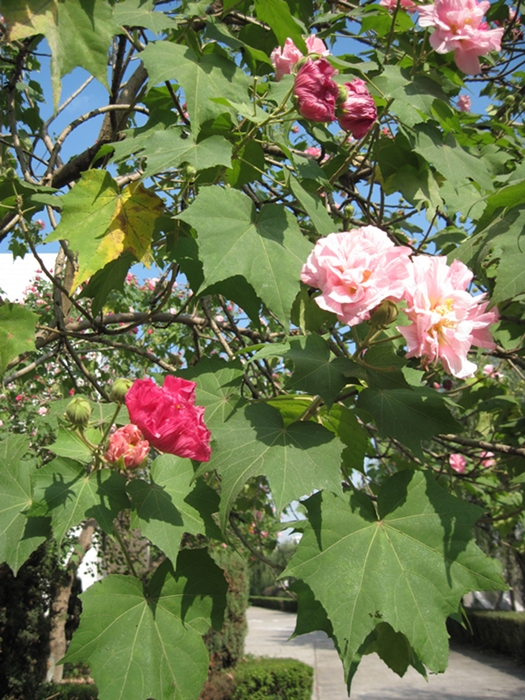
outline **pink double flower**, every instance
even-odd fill
[[[488,310],[488,301],[481,295],[474,297],[467,290],[474,274],[461,262],[456,260],[449,267],[445,257],[417,256],[412,259],[410,248],[395,245],[384,231],[372,226],[332,234],[319,240],[302,269],[301,278],[304,283],[322,290],[315,302],[323,309],[335,313],[340,321],[351,326],[370,319],[384,301],[406,301],[405,313],[411,324],[396,329],[405,337],[408,357],[421,357],[426,367],[440,362],[449,374],[461,378],[470,377],[478,367],[467,358],[472,345],[493,350],[495,345],[488,327],[499,319],[497,309]]]

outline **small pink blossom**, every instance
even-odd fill
[[[18,403],[19,402],[23,401],[24,397],[23,394],[20,394],[15,397],[15,399]]]
[[[338,122],[342,129],[351,133],[354,138],[359,139],[363,138],[371,129],[377,119],[377,111],[375,103],[366,86],[365,82],[357,78],[352,81],[345,84],[347,95],[343,103],[338,106],[337,110]]]
[[[317,147],[311,146],[307,148],[306,148],[304,152],[305,154],[315,158],[318,158],[321,154],[321,149]]]
[[[449,463],[452,469],[458,473],[464,473],[466,468],[466,458],[462,454],[456,453],[452,453],[449,457]]]
[[[497,371],[493,364],[485,364],[482,370],[485,375],[492,378],[499,379],[503,376],[502,375],[501,373]]]
[[[411,0],[399,0],[399,6],[407,12],[413,14],[419,7]],[[398,0],[380,0],[380,5],[392,11],[396,8],[398,4]]]
[[[336,101],[339,95],[339,88],[332,78],[337,72],[326,59],[322,58],[315,61],[308,59],[298,72],[294,86],[294,94],[296,98],[298,110],[303,117],[313,122],[329,122],[335,120],[335,113]]]
[[[477,367],[466,358],[471,345],[492,349],[496,348],[488,327],[499,319],[497,309],[487,311],[488,301],[484,301],[484,295],[474,297],[466,290],[473,277],[472,273],[462,262],[455,260],[450,267],[444,257],[417,256],[413,261],[407,283],[405,296],[407,303],[406,315],[412,323],[408,326],[401,326],[397,329],[406,339],[408,351],[407,357],[423,357],[425,364],[434,364],[440,360],[448,373],[460,378],[471,377]]]
[[[410,263],[410,247],[396,247],[384,231],[373,226],[368,226],[346,232],[330,234],[326,237],[319,240],[302,269],[301,278],[304,283],[321,289],[322,294],[316,297],[317,304],[323,309],[335,313],[341,321],[350,326],[355,325],[370,318],[370,312],[385,299],[399,301],[403,296]]]
[[[111,463],[115,463],[121,458],[123,458],[125,467],[129,469],[138,467],[145,459],[150,449],[148,441],[143,439],[143,435],[137,425],[129,424],[112,433],[110,439],[108,449],[105,455],[105,459]]]
[[[296,134],[299,133],[299,126],[297,125],[293,125],[291,129],[292,133]]]
[[[458,107],[460,111],[465,112],[469,112],[471,111],[471,107],[472,105],[470,96],[469,96],[465,94],[462,94],[458,96]]]
[[[39,219],[38,218],[35,222],[38,227],[42,230],[45,228],[45,223],[43,220]]]
[[[483,18],[490,6],[489,0],[483,0],[479,3],[475,0],[435,0],[435,4],[418,7],[419,23],[421,27],[434,27],[434,31],[430,38],[430,43],[437,53],[444,54],[454,50],[454,59],[458,67],[466,74],[476,74],[481,72],[479,57],[488,53],[493,50],[500,50],[502,37],[504,32],[504,28],[489,29]]]
[[[496,460],[492,458],[494,457],[494,453],[490,451],[482,451],[479,455],[481,459],[481,464],[484,468],[488,468],[492,467],[496,465]]]
[[[44,416],[47,414],[48,410],[48,408],[46,407],[40,407],[37,411],[38,414],[42,416]]]
[[[292,39],[287,38],[283,48],[277,47],[270,53],[270,59],[275,69],[275,73],[276,81],[280,81],[283,75],[292,73],[293,69],[299,60],[303,58],[303,53],[295,45]],[[313,34],[305,40],[308,54],[317,54],[323,56],[329,55],[329,51],[323,41]]]

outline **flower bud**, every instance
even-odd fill
[[[119,378],[113,383],[110,395],[111,400],[116,403],[123,404],[125,400],[125,397],[128,391],[131,387],[134,381],[127,379],[123,378]]]
[[[386,327],[392,323],[398,316],[398,308],[396,304],[390,300],[386,299],[371,312],[370,319],[371,324],[382,328]]]
[[[76,396],[68,405],[66,409],[66,415],[70,422],[76,427],[86,427],[92,412],[91,406],[88,400],[80,396]]]

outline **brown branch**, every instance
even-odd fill
[[[463,438],[455,435],[447,434],[441,434],[434,437],[434,439],[448,443],[454,443],[468,447],[472,447],[487,451],[497,452],[508,455],[517,455],[525,457],[525,448],[508,445],[504,444],[469,438]]]

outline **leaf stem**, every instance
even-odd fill
[[[137,573],[131,560],[129,552],[123,538],[114,523],[113,528],[113,535],[118,542],[120,546],[126,560],[128,566],[133,576],[139,578]]]

